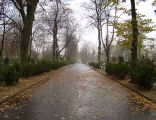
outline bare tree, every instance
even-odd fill
[[[115,29],[115,25],[118,19],[117,14],[118,10],[117,5],[118,7],[118,3],[117,3],[114,5],[112,5],[111,1],[110,3],[106,5],[109,5],[105,7],[105,13],[104,11],[105,15],[106,20],[105,18],[106,24],[106,36],[104,41],[103,36],[102,38],[102,42],[106,56],[106,63],[109,63],[110,61],[110,54],[112,42],[114,41]],[[114,14],[112,14],[112,10],[114,11]],[[110,31],[110,26],[111,28],[111,34]],[[115,9],[112,9],[113,7]]]
[[[86,6],[86,5],[84,6],[88,13],[87,15],[90,20],[91,25],[92,25],[97,28],[98,34],[98,63],[101,63],[101,50],[102,34],[102,28],[104,24],[105,20],[104,22],[105,18],[105,13],[104,15],[105,11],[105,7],[106,1],[104,0],[90,0],[91,4]]]
[[[11,7],[11,6],[7,0],[6,0],[0,3],[0,20],[1,24],[0,25],[2,32],[1,48],[0,49],[0,58],[2,58],[2,55],[4,47],[5,40],[10,36],[7,35],[12,35],[8,33],[10,33],[14,34],[16,36],[17,34],[15,33],[15,29],[17,29],[17,31],[20,31],[21,27],[18,20],[16,20],[16,12],[13,10],[11,11],[7,8]],[[17,36],[16,39],[18,38]],[[10,42],[11,44],[11,41]]]
[[[89,6],[85,6],[89,14],[87,15],[89,18],[92,26],[93,25],[97,28],[98,32],[98,63],[101,63],[101,42],[102,42],[106,56],[106,62],[109,63],[110,55],[110,51],[111,45],[114,39],[115,28],[114,27],[115,23],[117,19],[116,20],[117,10],[117,5],[119,4],[113,4],[117,2],[118,1],[108,0],[89,0],[91,1],[91,5]],[[105,24],[106,26],[106,37],[104,40],[103,35],[103,28]],[[112,9],[116,12],[112,15],[111,16]],[[110,26],[112,28],[112,32],[111,34],[109,30]],[[111,35],[111,38],[108,37]]]
[[[35,15],[36,8],[39,1],[40,0],[11,0],[14,5],[20,14],[22,18],[23,26],[21,33],[21,39],[20,48],[20,52],[21,56],[20,57],[21,63],[23,63],[27,62],[28,58],[28,52],[29,44],[31,40],[32,31],[33,23]]]
[[[80,36],[78,35],[79,31],[78,33],[79,29],[78,31],[79,27],[78,24],[73,21],[73,18],[70,23],[66,25],[68,26],[65,27],[65,36],[64,34],[65,39],[65,43],[63,49],[62,47],[62,51],[65,47],[65,55],[64,55],[66,60],[68,61],[75,62],[77,60],[78,48],[78,43],[80,39]]]
[[[5,5],[4,4],[6,3],[1,2],[0,5],[0,19],[2,23],[1,26],[2,24],[2,38],[1,42],[0,55],[0,59],[2,59],[2,55],[4,44],[5,36],[6,30],[6,26],[9,21],[8,19],[6,22],[6,17],[4,16],[5,12]]]
[[[48,33],[53,36],[53,43],[52,41],[53,45],[52,44],[53,50],[52,49],[53,54],[53,61],[55,61],[59,59],[59,56],[60,52],[66,47],[64,47],[60,49],[59,48],[59,43],[58,45],[59,37],[59,36],[64,28],[69,20],[69,15],[71,14],[71,10],[61,1],[55,0],[51,3],[49,12],[46,14],[49,14],[45,16],[44,21],[46,22],[47,26]]]

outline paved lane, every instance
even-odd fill
[[[156,120],[156,116],[155,112],[150,110],[142,104],[134,100],[135,93],[127,89],[115,82],[110,80],[106,77],[105,77],[83,64],[76,64],[65,67],[63,71],[59,72],[56,76],[44,84],[36,88],[33,92],[33,96],[26,100],[22,101],[12,108],[5,110],[5,112],[0,114],[0,120]]]

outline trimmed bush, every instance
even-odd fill
[[[30,63],[26,63],[28,64],[21,65],[17,62],[13,62],[12,64],[0,66],[0,83],[2,83],[6,85],[11,85],[16,82],[18,82],[19,77],[25,77],[25,78],[41,74],[45,72],[47,72],[53,69],[57,69],[68,64],[68,63],[63,61],[61,62],[54,62],[54,63],[52,62],[43,60],[36,64]]]
[[[133,82],[138,85],[139,88],[146,90],[150,90],[153,86],[153,84],[155,80],[156,75],[155,71],[154,66],[147,64],[143,65],[139,65],[135,68],[132,68],[130,72],[130,76]]]
[[[105,70],[108,74],[113,75],[114,75],[120,79],[124,79],[127,74],[128,74],[129,70],[129,66],[126,64],[120,63],[116,63],[118,64],[107,64]]]
[[[34,76],[36,74],[33,72],[37,70],[35,70],[36,68],[35,64],[32,64],[28,63],[23,65],[22,66],[21,76],[23,77],[27,77],[26,78],[30,76]]]
[[[36,64],[32,64],[30,63],[22,65],[22,77],[27,77],[25,78],[32,76],[38,75],[44,73],[44,72],[48,72],[53,69],[54,70],[58,69],[59,68],[68,64],[68,63],[63,61],[61,62],[56,62],[44,61],[45,60],[41,61],[40,62]]]
[[[101,65],[98,63],[94,62],[90,62],[89,65],[95,67],[93,68],[101,69]]]
[[[13,83],[18,82],[18,80],[20,76],[20,71],[18,70],[16,65],[6,65],[8,66],[3,66],[0,71],[0,76],[1,82],[5,84],[6,85],[12,85]]]
[[[153,84],[156,80],[156,71],[154,67],[153,62],[149,60],[144,60],[140,62],[139,62],[137,66],[134,68],[130,68],[129,65],[131,63],[127,64],[118,63],[116,64],[107,64],[105,68],[106,68],[105,70],[108,74],[113,75],[114,75],[119,78],[122,79],[124,78],[126,74],[129,74],[131,78],[131,81],[135,84],[140,88],[144,90],[150,90],[153,86]]]

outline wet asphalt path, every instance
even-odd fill
[[[135,103],[131,98],[131,91],[127,89],[115,82],[110,80],[83,64],[73,64],[75,65],[66,66],[64,70],[59,73],[54,79],[52,79],[38,87],[33,92],[33,96],[24,101],[21,102],[12,108],[7,109],[5,112],[0,114],[0,120],[156,120],[156,115],[154,111],[149,111],[145,106]]]

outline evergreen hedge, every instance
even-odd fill
[[[124,79],[125,77],[125,75],[130,75],[131,81],[139,87],[140,89],[149,90],[153,87],[153,84],[156,80],[156,71],[154,66],[151,61],[142,61],[144,62],[139,62],[138,65],[135,66],[135,68],[130,67],[130,64],[119,63],[115,64],[107,64],[105,68],[105,70],[108,74],[113,75],[121,79]]]
[[[129,67],[128,64],[119,63],[115,64],[110,64],[112,63],[108,64],[107,64],[105,68],[105,70],[108,74],[113,75],[114,75],[120,79],[124,79],[126,75],[127,75],[129,71]]]
[[[90,62],[89,65],[95,68],[100,69],[101,67],[101,65],[99,63],[95,62]]]
[[[22,77],[29,78],[27,77],[35,76],[41,74],[45,72],[49,72],[51,70],[55,70],[59,68],[68,64],[70,64],[64,61],[58,62],[53,62],[47,61],[43,60],[45,61],[41,61],[36,64],[30,63],[24,64],[22,65],[16,62],[11,64],[1,66],[0,69],[0,83],[3,84],[7,85],[11,85],[15,83],[17,83],[19,78]]]
[[[145,64],[139,64],[141,65],[137,65],[135,68],[131,68],[130,72],[130,76],[133,83],[137,84],[140,89],[149,90],[153,87],[153,83],[155,82],[156,78],[156,71],[154,67],[154,66],[149,65]]]

